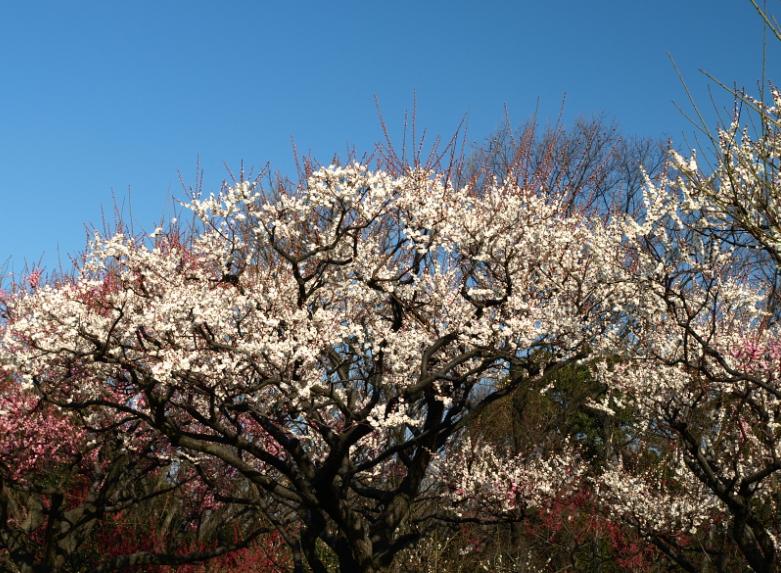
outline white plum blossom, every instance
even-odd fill
[[[623,261],[621,241],[615,239],[603,218],[568,209],[553,196],[498,181],[455,187],[444,174],[415,168],[395,175],[358,164],[318,168],[297,188],[265,190],[256,182],[241,181],[207,197],[194,197],[185,205],[200,221],[199,231],[185,239],[174,226],[141,239],[122,233],[93,239],[75,276],[33,289],[21,289],[7,303],[8,319],[2,334],[2,364],[53,401],[72,407],[110,407],[139,418],[192,457],[209,456],[229,465],[260,491],[297,513],[312,535],[336,548],[350,546],[349,559],[366,569],[399,550],[414,501],[436,481],[445,510],[455,502],[446,484],[468,478],[453,456],[437,473],[432,470],[475,413],[499,396],[555,367],[580,360],[604,338],[621,336],[612,302],[625,292],[623,270],[605,270],[606,263]],[[518,502],[537,506],[581,475],[572,464],[533,456],[508,460],[485,450],[480,470],[487,479],[468,481],[476,500],[506,500],[509,486]]]

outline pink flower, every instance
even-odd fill
[[[31,289],[35,289],[39,286],[42,274],[42,271],[39,269],[34,269],[27,278],[27,281]]]

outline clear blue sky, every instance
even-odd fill
[[[131,196],[135,226],[150,228],[172,209],[171,196],[183,197],[176,173],[193,182],[197,156],[201,158],[207,189],[214,190],[227,173],[223,164],[261,167],[269,160],[274,168],[293,175],[291,141],[323,161],[352,145],[365,151],[382,138],[373,97],[379,97],[387,124],[397,129],[416,92],[418,124],[431,132],[449,136],[465,114],[471,140],[483,139],[500,123],[505,105],[518,124],[531,115],[539,100],[542,122],[554,120],[566,94],[565,118],[604,114],[628,134],[681,138],[687,123],[671,103],[687,101],[667,57],[672,54],[700,101],[707,105],[706,83],[697,70],[704,68],[724,81],[754,90],[760,75],[762,24],[747,0],[580,0],[283,2],[194,0],[42,2],[27,0],[0,4],[0,263],[7,260],[6,271],[21,271],[25,263],[42,262],[48,267],[83,248],[85,223],[100,223],[101,207],[110,214],[113,198]],[[780,82],[777,45],[770,46],[767,76]],[[771,11],[781,14],[781,1],[768,0]]]

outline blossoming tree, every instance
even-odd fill
[[[443,174],[412,169],[396,175],[354,164],[317,169],[299,188],[267,190],[246,180],[224,188],[220,195],[193,199],[189,204],[202,229],[186,242],[173,229],[156,231],[153,243],[120,234],[94,239],[75,278],[22,291],[10,301],[3,341],[4,362],[54,403],[67,407],[115,409],[155,429],[194,460],[216,459],[230,467],[267,500],[269,516],[294,514],[299,522],[290,540],[298,566],[325,572],[318,543],[328,546],[344,571],[369,571],[382,567],[439,519],[479,518],[483,502],[496,514],[505,515],[570,486],[577,475],[572,458],[510,458],[476,445],[456,456],[446,456],[449,446],[474,414],[518,385],[582,358],[613,326],[614,309],[603,304],[611,295],[594,229],[604,224],[567,205],[566,214],[557,196],[490,181],[454,188]],[[481,464],[469,463],[479,451]],[[481,495],[468,495],[477,484]]]
[[[755,571],[778,571],[778,544],[781,533],[778,502],[780,472],[781,356],[778,317],[778,287],[781,230],[779,224],[781,133],[779,119],[781,95],[773,91],[773,106],[747,99],[760,113],[762,133],[754,139],[735,122],[718,134],[715,170],[708,175],[698,168],[695,156],[686,159],[673,152],[669,177],[658,185],[647,183],[645,220],[625,223],[620,231],[631,264],[616,267],[615,281],[625,285],[624,301],[616,301],[623,309],[631,336],[622,362],[601,366],[599,374],[613,396],[600,406],[607,411],[630,405],[636,415],[635,426],[639,451],[653,452],[657,462],[637,468],[617,463],[600,477],[602,492],[614,512],[655,538],[659,546],[687,570],[699,570],[688,556],[680,536],[707,530],[707,539],[726,538],[736,545],[746,562]],[[717,547],[708,547],[712,563],[718,563],[725,551]]]

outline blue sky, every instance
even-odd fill
[[[579,0],[331,2],[211,1],[194,0],[41,2],[28,0],[0,5],[0,259],[7,273],[40,262],[50,268],[83,248],[85,224],[100,224],[102,208],[110,221],[114,197],[125,202],[129,192],[135,226],[149,229],[172,212],[172,197],[183,197],[177,173],[192,184],[198,156],[205,173],[206,190],[213,190],[240,161],[257,170],[269,160],[274,169],[293,175],[291,140],[323,162],[352,145],[363,152],[382,139],[374,101],[379,98],[387,125],[397,133],[416,94],[418,126],[448,137],[466,115],[470,140],[481,140],[500,124],[505,106],[516,124],[528,119],[538,106],[542,123],[554,121],[565,97],[565,120],[602,115],[628,134],[682,140],[689,127],[672,102],[688,104],[667,56],[672,54],[699,101],[708,106],[707,83],[697,70],[704,69],[726,82],[754,90],[760,77],[762,25],[748,0]],[[778,46],[770,44],[767,77],[778,79]],[[770,10],[781,14],[781,1],[769,0]]]

